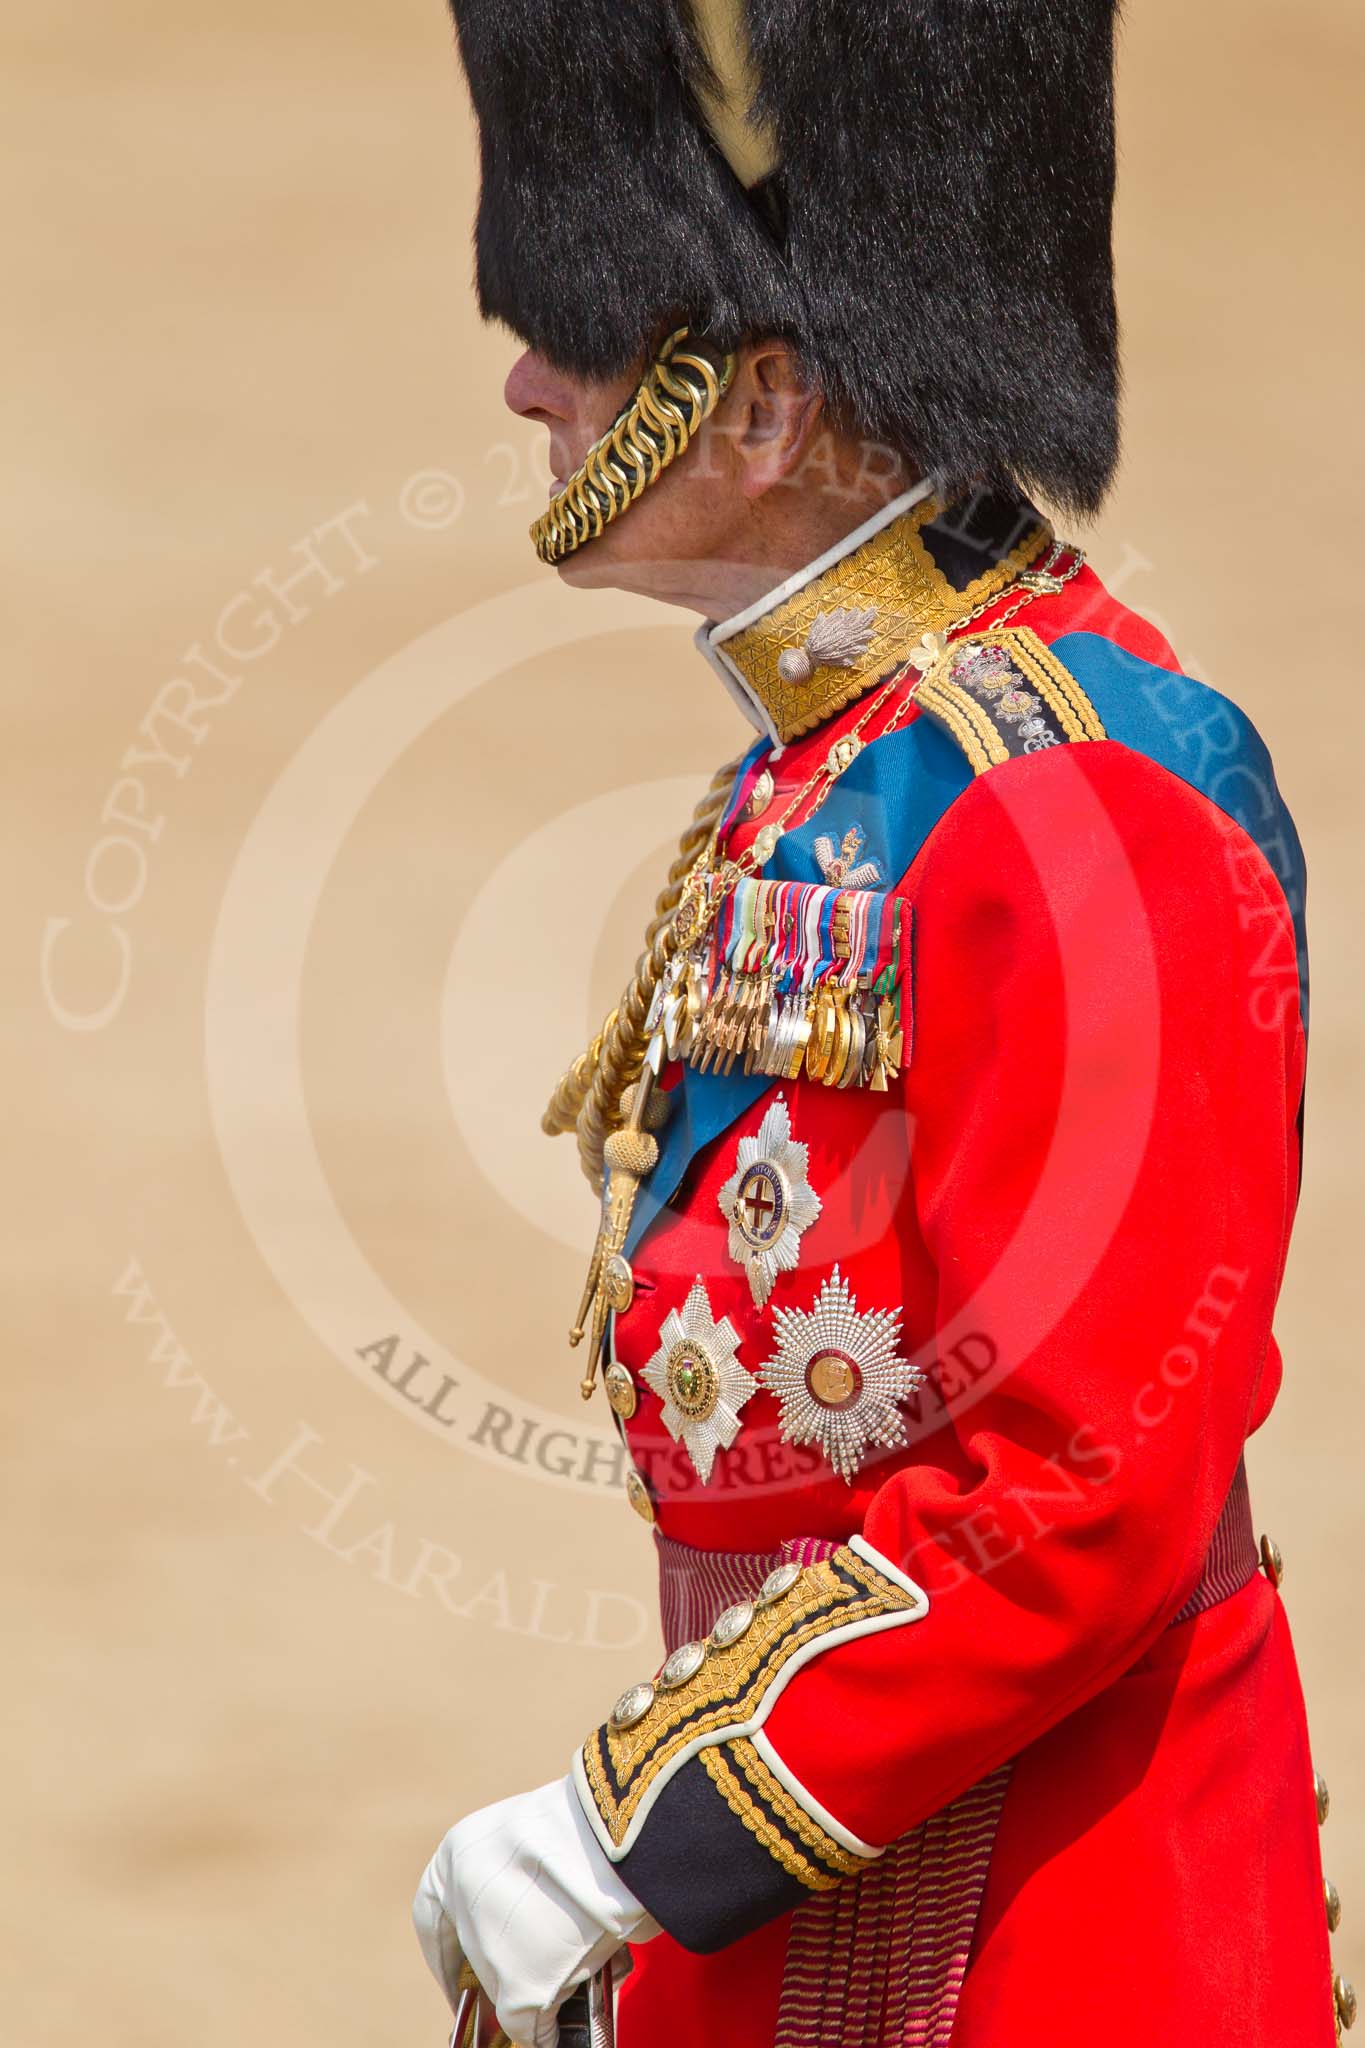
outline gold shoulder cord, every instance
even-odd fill
[[[585,1400],[592,1395],[609,1310],[628,1307],[632,1283],[621,1254],[640,1182],[658,1160],[658,1145],[649,1127],[651,1073],[646,1067],[646,1022],[658,982],[678,943],[675,915],[688,877],[710,850],[738,765],[731,763],[716,773],[685,834],[656,907],[634,977],[597,1037],[563,1077],[543,1117],[542,1128],[550,1135],[576,1127],[581,1165],[595,1190],[604,1189],[603,1213],[570,1343],[576,1346],[591,1329],[587,1367],[579,1388]]]
[[[638,1081],[646,1047],[645,1023],[658,981],[674,949],[673,916],[681,900],[685,881],[714,835],[738,770],[737,760],[717,770],[685,831],[659,897],[631,980],[595,1038],[562,1077],[542,1118],[542,1129],[551,1136],[577,1129],[582,1170],[595,1192],[602,1186],[605,1139],[623,1123],[622,1095]]]

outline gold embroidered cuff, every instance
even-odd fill
[[[698,1757],[717,1791],[750,1832],[804,1884],[820,1890],[878,1852],[846,1835],[785,1772],[759,1732],[785,1685],[812,1659],[848,1640],[920,1620],[929,1608],[925,1593],[857,1536],[827,1559],[803,1568],[787,1564],[772,1575],[755,1601],[740,1603],[722,1613],[706,1643],[686,1644],[669,1656],[654,1680],[630,1688],[575,1760],[575,1779],[586,1811],[607,1854],[616,1862],[630,1853],[662,1788],[694,1757]]]
[[[810,1891],[833,1889],[842,1878],[867,1868],[871,1859],[846,1849],[788,1792],[764,1762],[751,1741],[744,1740],[704,1747],[698,1760],[729,1808],[768,1854]]]

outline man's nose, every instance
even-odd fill
[[[571,416],[570,396],[566,382],[543,355],[529,348],[517,359],[507,377],[504,389],[504,399],[508,408],[517,416],[566,420]]]

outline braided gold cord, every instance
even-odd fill
[[[551,1137],[574,1129],[599,1061],[604,1037],[614,1027],[617,1011],[613,1010],[606,1019],[601,1029],[584,1052],[579,1055],[561,1078],[541,1119],[542,1130]]]
[[[673,950],[672,919],[680,901],[685,879],[714,835],[734,781],[737,761],[717,770],[681,838],[645,936],[645,944],[627,988],[590,1047],[576,1059],[560,1081],[541,1121],[548,1136],[576,1128],[581,1165],[594,1190],[602,1186],[605,1139],[622,1123],[621,1096],[639,1077],[646,1047],[645,1023],[659,978]]]
[[[635,973],[622,998],[612,1033],[605,1035],[597,1068],[577,1120],[577,1138],[581,1168],[593,1188],[601,1190],[606,1140],[622,1121],[621,1097],[639,1079],[647,1043],[645,1025],[655,987],[672,952],[671,933],[666,923],[637,961]]]

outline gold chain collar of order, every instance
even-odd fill
[[[713,869],[716,840],[714,834],[689,875],[674,920],[677,945],[692,946],[703,930],[700,882],[713,871],[731,884],[767,865],[785,832],[806,825],[819,810],[834,785],[864,749],[863,732],[898,689],[913,676],[888,720],[874,739],[884,738],[897,729],[914,704],[919,680],[952,641],[999,604],[1008,606],[991,624],[991,630],[1001,629],[1038,596],[1057,594],[1085,565],[1084,551],[1053,540],[1042,565],[1020,573],[1013,585],[985,600],[944,632],[928,635],[876,692],[853,726],[833,743],[824,758],[789,802],[779,819],[760,828],[747,849]],[[795,827],[792,820],[813,792],[815,799]]]

